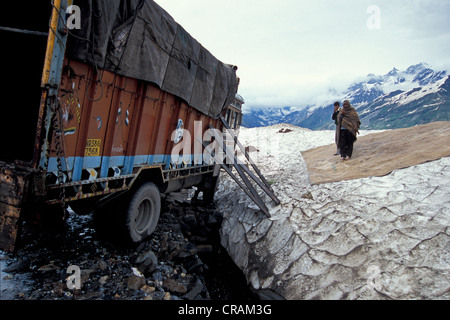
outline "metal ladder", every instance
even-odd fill
[[[223,136],[221,137],[214,136],[222,147],[227,161],[221,161],[220,164],[223,169],[228,173],[239,186],[253,201],[261,210],[264,214],[270,218],[269,210],[264,202],[251,182],[249,178],[251,178],[274,202],[277,206],[282,202],[278,199],[270,185],[264,177],[243,146],[239,141],[237,137],[222,115],[220,118],[226,128],[231,135],[234,141],[234,144],[232,149],[226,146]],[[237,158],[234,152],[234,146],[237,145],[251,165],[255,173],[252,172],[248,166]],[[233,173],[231,169],[227,164],[231,164],[236,169],[238,176]],[[210,124],[213,133],[218,131]],[[202,141],[203,147],[208,148],[205,142]]]

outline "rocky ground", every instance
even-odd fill
[[[51,235],[31,226],[25,226],[22,238],[22,245],[15,255],[0,252],[0,300],[200,300],[228,300],[232,299],[249,300],[257,299],[249,290],[244,276],[221,247],[218,231],[221,221],[221,213],[212,206],[194,206],[189,199],[188,191],[169,195],[163,198],[160,222],[156,231],[147,241],[137,246],[124,245],[110,238],[104,239],[95,231],[93,218],[89,216],[81,216],[71,213],[64,234]],[[76,283],[68,278],[76,273],[67,269],[71,266],[77,266],[81,272],[81,289],[70,289],[70,284]]]

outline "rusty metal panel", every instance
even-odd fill
[[[157,120],[158,124],[157,129],[155,142],[156,144],[154,154],[159,158],[154,162],[162,162],[165,160],[160,158],[160,157],[165,155],[166,148],[169,137],[169,130],[173,112],[175,111],[174,100],[174,96],[164,93],[161,108]]]
[[[12,252],[15,250],[18,234],[19,236],[20,224],[21,208],[6,204],[0,202],[0,249],[8,252]]]
[[[153,86],[149,85],[146,89],[145,101],[143,106],[141,115],[139,119],[138,139],[136,149],[136,155],[150,155],[154,154],[154,149],[155,143],[152,142],[155,138],[155,128],[157,125],[157,118],[160,106],[159,98],[161,91]],[[151,162],[151,159],[147,161]]]
[[[108,84],[113,82],[114,75],[107,72],[100,74],[95,74],[93,79],[90,93],[88,95],[90,98],[89,103],[91,104],[87,118],[87,122],[88,124],[85,132],[85,140],[80,142],[85,144],[83,154],[77,155],[77,156],[84,156],[83,169],[96,168],[100,167],[101,163],[101,158],[103,154],[104,145],[107,132],[107,125],[111,109],[111,104],[112,98],[105,95],[105,88]]]
[[[111,156],[113,160],[111,165],[120,166],[124,164],[125,157],[130,146],[128,142],[130,133],[131,123],[135,107],[134,106],[134,93],[137,89],[138,81],[127,81],[127,77],[117,76],[114,89],[114,98],[111,105],[111,114],[108,126],[108,142],[103,156]]]
[[[25,197],[31,171],[25,168],[21,168],[10,164],[0,163],[0,249],[11,252],[14,251],[21,224],[21,215],[22,207]]]

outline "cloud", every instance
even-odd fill
[[[238,65],[238,75],[241,79],[240,91],[249,106],[292,106],[313,104],[317,101],[326,101],[356,78],[370,73],[385,74],[394,67],[405,69],[410,65],[424,61],[434,65],[450,65],[450,29],[447,21],[450,14],[450,1],[446,0],[375,0],[318,0],[312,1],[294,0],[198,0],[194,1],[176,0],[157,0],[187,31],[223,62]],[[368,9],[379,8],[378,12]]]
[[[436,0],[432,1],[420,0],[415,0],[385,1],[381,4],[386,9],[384,13],[388,27],[404,31],[406,36],[411,39],[423,39],[427,40],[437,38],[441,36],[450,34],[450,29],[448,26],[448,18],[450,14],[450,2],[445,0]]]

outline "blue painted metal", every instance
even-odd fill
[[[47,90],[46,110],[44,123],[45,129],[45,137],[41,149],[39,164],[40,169],[47,170],[49,162],[49,153],[51,141],[51,135],[52,121],[54,114],[55,107],[58,102],[57,98],[59,91],[62,73],[68,35],[66,31],[66,11],[68,7],[72,2],[71,0],[60,0],[60,8],[56,7],[54,9],[53,14],[58,14],[57,25],[50,25],[50,31],[54,36],[54,41],[52,45],[52,56],[45,58],[51,59],[48,83],[41,83]],[[51,54],[47,51],[47,55]],[[45,69],[43,73],[47,72]]]

